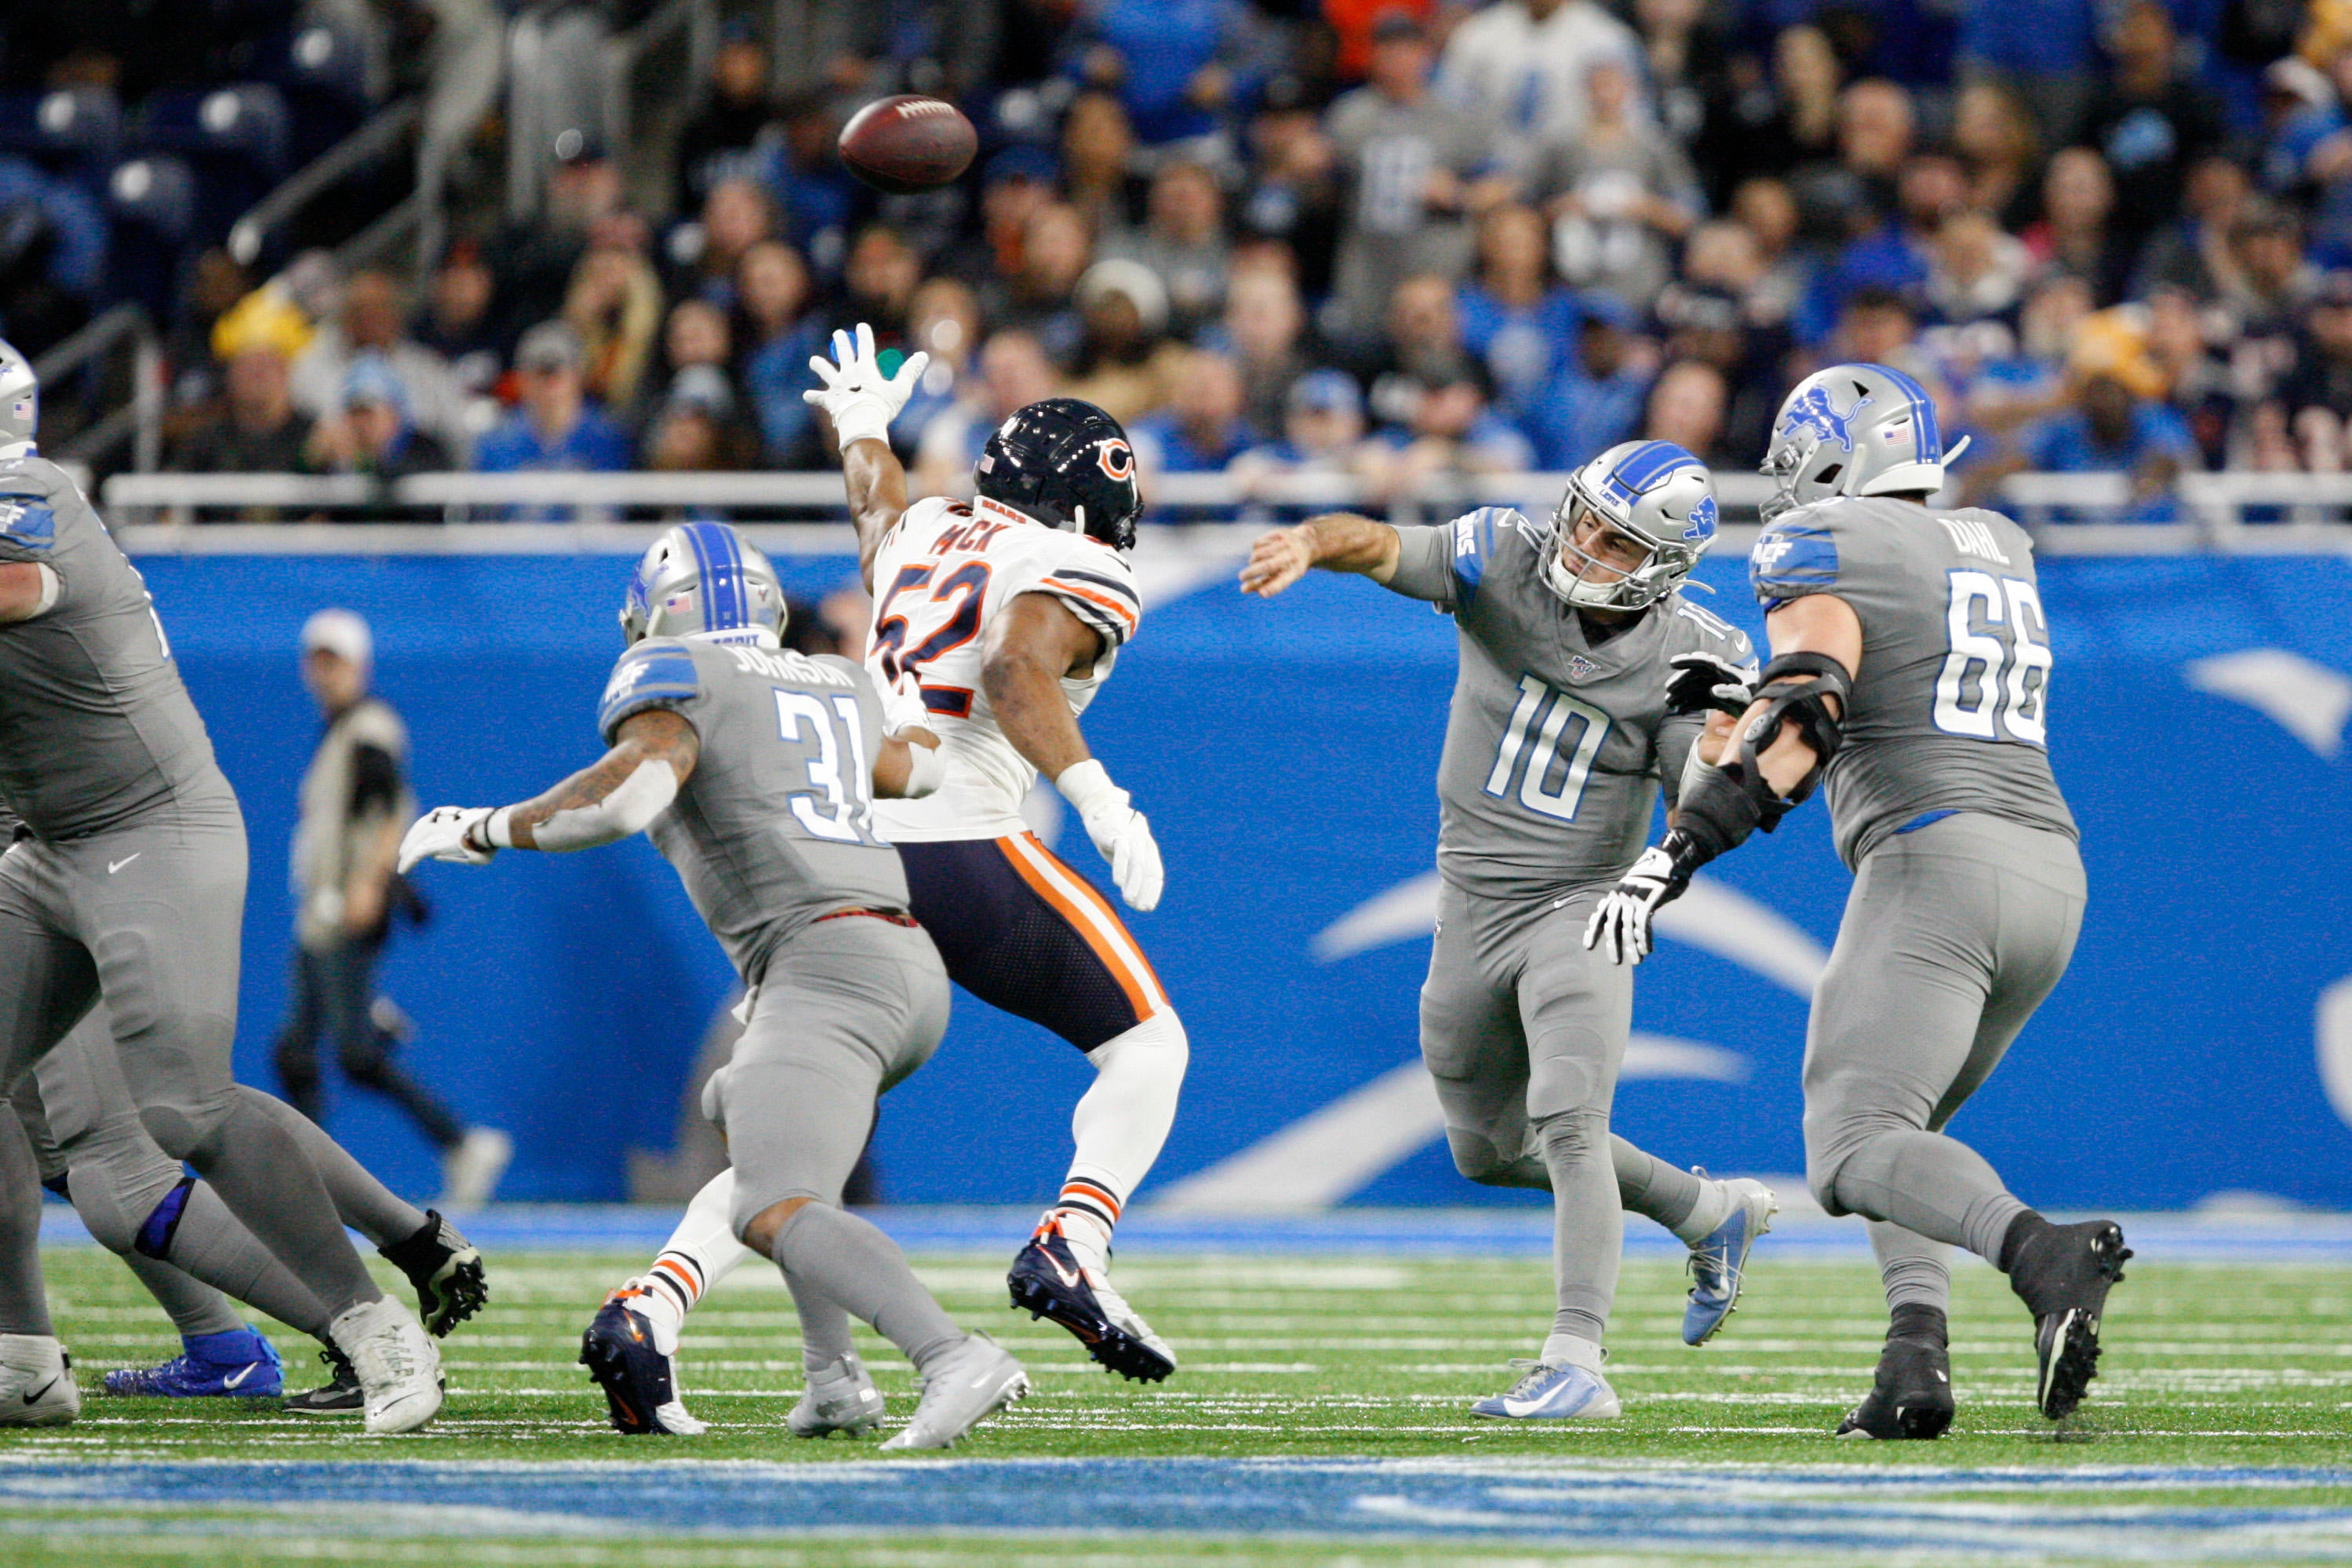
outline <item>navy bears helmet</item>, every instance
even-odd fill
[[[976,493],[1054,528],[1081,532],[1122,551],[1131,548],[1142,507],[1133,450],[1119,423],[1098,406],[1076,399],[1057,396],[1024,406],[998,426],[990,436],[973,470]]]

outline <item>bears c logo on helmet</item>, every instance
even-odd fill
[[[1115,481],[1123,483],[1133,479],[1135,473],[1134,455],[1131,446],[1124,439],[1109,438],[1097,442],[1097,460],[1103,473]]]

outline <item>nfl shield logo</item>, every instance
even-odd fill
[[[1571,657],[1569,667],[1570,679],[1573,682],[1585,682],[1599,673],[1599,666],[1590,659],[1581,654],[1576,654]]]

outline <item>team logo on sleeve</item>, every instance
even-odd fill
[[[1825,386],[1811,387],[1785,412],[1780,433],[1785,436],[1808,429],[1815,431],[1822,441],[1835,441],[1842,449],[1849,453],[1854,449],[1851,425],[1854,417],[1874,400],[1865,392],[1849,408],[1838,411]]]
[[[1116,437],[1100,440],[1095,444],[1099,467],[1114,482],[1125,483],[1133,480],[1136,472],[1133,450],[1127,441]]]

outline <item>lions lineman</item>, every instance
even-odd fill
[[[705,1092],[705,1107],[725,1131],[735,1171],[730,1228],[742,1243],[780,1265],[801,1312],[807,1351],[854,1365],[847,1313],[866,1321],[908,1356],[924,1385],[919,1409],[886,1449],[944,1448],[1029,1386],[1020,1364],[988,1340],[956,1328],[880,1229],[838,1207],[843,1185],[865,1144],[877,1097],[928,1060],[946,1026],[947,982],[933,945],[912,917],[898,855],[874,831],[873,796],[930,793],[941,770],[933,747],[885,733],[877,689],[857,664],[782,650],[783,593],[768,562],[725,524],[693,523],[667,529],[635,570],[621,619],[630,645],[614,667],[597,716],[607,755],[531,801],[499,809],[442,807],[413,824],[399,852],[402,872],[426,856],[481,865],[504,848],[576,852],[648,830],[750,991],[744,1036]],[[582,1354],[620,1415],[667,1402],[661,1361],[617,1300],[591,1324]]]
[[[1461,658],[1439,772],[1441,911],[1420,1013],[1423,1056],[1436,1082],[1457,1168],[1478,1183],[1550,1189],[1555,1197],[1558,1313],[1534,1368],[1508,1394],[1473,1406],[1484,1416],[1605,1419],[1621,1409],[1600,1369],[1622,1247],[1622,1206],[1655,1218],[1692,1246],[1696,1276],[1684,1336],[1694,1345],[1711,1336],[1736,1302],[1748,1251],[1776,1209],[1770,1191],[1752,1180],[1716,1181],[1671,1168],[1609,1132],[1610,1103],[1630,1031],[1632,988],[1619,969],[1592,960],[1576,943],[1588,914],[1641,849],[1662,780],[1672,799],[1707,724],[1718,747],[1729,723],[1669,712],[1668,676],[1713,684],[1753,666],[1746,635],[1685,601],[1677,591],[1715,534],[1716,505],[1706,467],[1681,447],[1656,441],[1616,445],[1578,471],[1548,528],[1503,508],[1480,509],[1441,528],[1399,528],[1339,513],[1260,538],[1240,579],[1244,591],[1272,598],[1314,568],[1358,573],[1454,615]]]
[[[1803,381],[1782,405],[1763,471],[1780,483],[1750,562],[1775,654],[1752,694],[1727,685],[1721,700],[1744,711],[1737,755],[1685,789],[1676,826],[1636,864],[1594,915],[1586,940],[1622,961],[1644,955],[1654,910],[1682,892],[1692,872],[1803,800],[1825,774],[1836,847],[1856,876],[1832,958],[1813,998],[1803,1075],[1809,1186],[1827,1211],[1868,1216],[1893,1320],[1873,1391],[1840,1427],[1842,1436],[1933,1438],[1951,1422],[1944,1243],[1964,1245],[2000,1268],[2036,1321],[2039,1408],[2053,1420],[2073,1412],[2095,1372],[2103,1301],[2129,1254],[2111,1220],[2055,1226],[2010,1194],[1984,1158],[1941,1129],[1987,1077],[2068,964],[2086,898],[2076,831],[2046,755],[2046,702],[2053,659],[2029,538],[2011,520],[1988,510],[1931,511],[1947,462],[1931,399],[1909,376],[1876,364],[1845,364]]]

